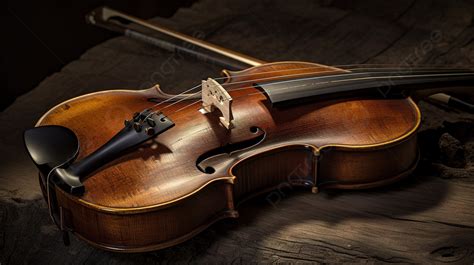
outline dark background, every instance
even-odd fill
[[[95,248],[72,235],[70,247],[63,246],[60,232],[51,221],[38,184],[37,170],[24,150],[23,132],[32,127],[44,113],[61,102],[85,94],[113,88],[128,89],[148,88],[158,83],[165,92],[177,94],[194,85],[204,78],[216,76],[222,68],[168,52],[126,37],[119,37],[100,42],[114,35],[84,23],[84,14],[104,3],[131,14],[145,18],[155,15],[170,16],[176,8],[171,0],[135,4],[82,1],[68,7],[62,2],[45,2],[11,6],[5,12],[7,32],[1,40],[10,47],[3,49],[3,63],[14,95],[35,87],[0,113],[0,264],[186,264],[190,263],[211,264],[295,263],[366,264],[473,264],[474,258],[474,119],[472,114],[427,101],[418,102],[423,118],[418,134],[421,158],[418,170],[405,180],[383,188],[357,191],[331,191],[322,189],[319,194],[296,190],[279,190],[247,202],[238,208],[240,219],[219,221],[192,239],[174,247],[154,252],[137,254],[111,253]],[[201,33],[206,41],[267,61],[300,60],[330,65],[387,63],[396,66],[408,66],[406,61],[422,65],[460,66],[471,67],[474,63],[474,0],[399,0],[395,1],[365,0],[354,1],[346,0],[199,0],[192,6],[176,12],[171,19],[156,18],[155,22],[187,34]],[[96,114],[110,116],[112,122],[123,122],[114,117],[114,111],[122,108],[110,105],[110,112]],[[8,98],[6,85],[1,90],[3,98]],[[432,38],[434,32],[441,33],[441,38]],[[28,87],[21,82],[31,82]],[[160,158],[154,155],[148,159]],[[195,211],[206,205],[199,205]]]
[[[105,40],[115,36],[115,34],[99,28],[86,24],[83,16],[98,6],[106,5],[111,7],[142,18],[148,18],[156,16],[169,17],[173,15],[179,7],[190,5],[197,0],[142,0],[138,1],[114,0],[89,0],[73,1],[49,0],[45,1],[8,1],[8,6],[2,15],[2,25],[6,25],[6,33],[1,44],[8,46],[3,48],[1,78],[2,83],[0,109],[2,111],[7,107],[19,96],[31,90],[46,77],[56,72],[69,62],[77,58],[87,49]]]

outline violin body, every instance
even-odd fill
[[[291,76],[312,76],[336,74],[347,71],[337,68],[302,62],[281,62],[261,65],[238,72],[224,71],[233,101],[234,126],[230,131],[219,123],[220,112],[203,114],[198,111],[200,104],[191,98],[179,102],[171,101],[162,103],[163,112],[175,123],[175,127],[101,168],[83,180],[86,192],[80,196],[70,194],[56,186],[52,187],[61,227],[95,246],[113,251],[132,252],[150,251],[171,246],[187,240],[218,220],[238,217],[237,205],[254,195],[289,186],[303,186],[315,192],[320,188],[355,189],[370,188],[388,184],[407,176],[416,166],[418,159],[416,134],[421,118],[419,109],[410,98],[349,98],[318,101],[284,107],[275,107],[251,82],[256,79],[283,80]],[[156,100],[163,101],[171,97],[156,87],[143,91],[111,90],[89,94],[66,101],[53,108],[38,121],[37,126],[60,125],[71,129],[79,140],[79,159],[87,156],[114,136],[131,113],[154,106]],[[46,176],[40,173],[40,183],[46,197]]]

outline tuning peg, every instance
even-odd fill
[[[140,132],[142,129],[142,125],[140,123],[136,122],[135,122],[133,126],[136,132]]]
[[[151,117],[147,119],[147,122],[150,127],[155,127],[156,124],[154,120],[153,120]]]
[[[147,135],[151,136],[155,134],[155,130],[153,128],[149,127],[146,129],[146,131]]]

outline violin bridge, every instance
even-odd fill
[[[220,117],[220,121],[224,127],[228,129],[232,129],[233,125],[232,123],[233,117],[231,106],[232,102],[232,98],[229,94],[218,82],[211,78],[202,81],[202,107],[199,111],[203,114],[213,112],[216,108],[220,110],[223,116]]]

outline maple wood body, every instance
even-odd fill
[[[240,72],[223,71],[228,78],[226,87],[233,99],[234,128],[229,131],[220,124],[218,111],[206,115],[199,113],[200,104],[193,98],[170,106],[173,101],[162,104],[163,112],[177,125],[148,143],[100,169],[84,180],[86,193],[79,197],[68,194],[56,187],[54,191],[61,211],[63,228],[71,231],[93,245],[110,250],[136,252],[153,250],[171,246],[190,238],[217,220],[228,217],[238,217],[235,205],[256,194],[288,185],[303,185],[314,191],[318,188],[333,188],[354,189],[375,187],[393,182],[409,174],[417,164],[416,131],[420,122],[420,112],[411,99],[354,99],[317,101],[276,109],[259,90],[251,86],[256,79],[268,81],[340,73],[345,70],[304,62],[281,62],[254,67]],[[144,91],[112,90],[85,95],[62,103],[45,114],[37,125],[62,125],[74,131],[80,140],[79,160],[103,144],[122,128],[123,122],[133,113],[154,105],[150,98],[167,98],[166,94],[155,87]],[[254,146],[230,153],[209,157],[200,163],[201,167],[214,169],[214,173],[205,173],[197,167],[200,157],[227,145],[251,141],[260,140]],[[44,178],[40,182],[44,190]]]

